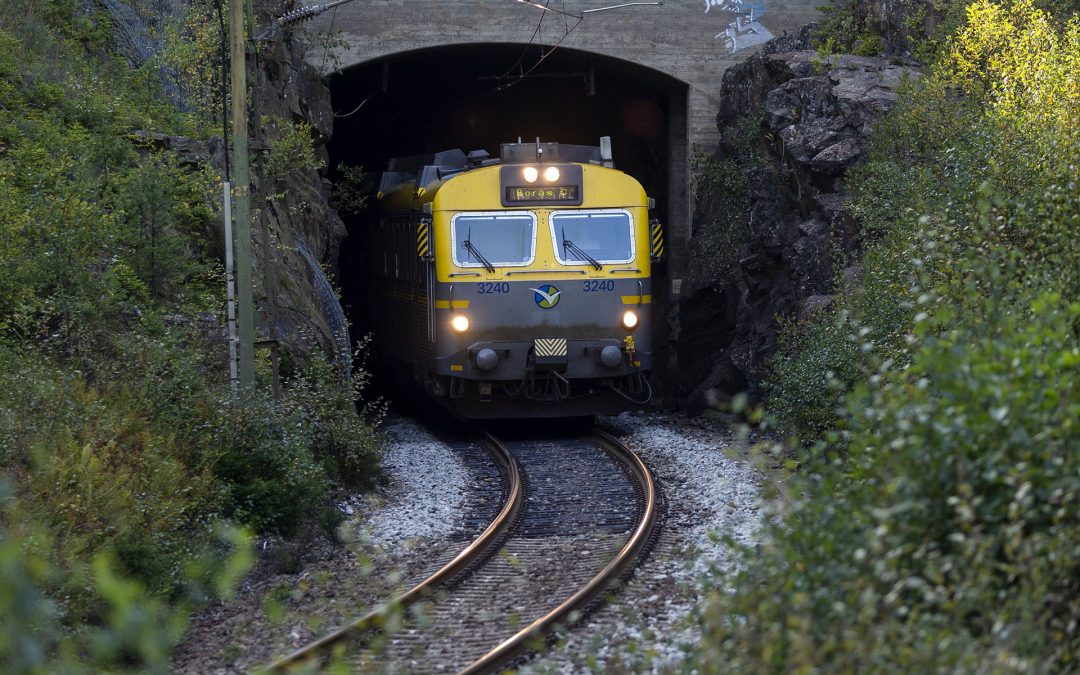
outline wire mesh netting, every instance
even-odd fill
[[[110,15],[114,28],[114,38],[118,51],[122,54],[136,67],[141,67],[153,59],[160,47],[152,36],[146,21],[138,14],[132,6],[120,0],[96,0]],[[178,84],[178,73],[172,68],[160,63],[157,66],[157,74],[165,93],[174,104],[184,112],[188,112],[181,89]]]
[[[296,248],[307,263],[312,273],[315,288],[323,314],[327,320],[333,333],[337,347],[337,358],[340,366],[346,374],[350,374],[352,365],[351,344],[348,323],[344,312],[337,295],[324,270],[301,240],[296,239]]]

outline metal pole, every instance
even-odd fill
[[[223,182],[224,202],[224,221],[227,297],[227,315],[229,358],[229,372],[230,386],[235,390],[238,384],[237,357],[237,337],[233,237],[231,191],[231,183],[227,179]]]
[[[250,182],[249,174],[245,32],[245,2],[236,0],[230,3],[230,40],[234,177],[235,181],[234,196],[235,202],[238,316],[239,364],[239,381],[243,390],[254,387],[254,322],[252,274],[251,238]]]

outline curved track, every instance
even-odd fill
[[[379,654],[349,649],[353,669],[404,672],[457,669],[462,673],[490,673],[543,644],[544,638],[557,628],[574,623],[583,612],[635,565],[649,538],[656,515],[656,492],[648,468],[631,450],[612,437],[598,430],[585,439],[514,441],[509,448],[489,434],[486,440],[504,464],[509,487],[503,508],[485,532],[443,568],[384,607],[337,630],[274,664],[270,669],[279,673],[341,651],[343,645],[357,646],[359,636],[383,625],[394,611],[430,599],[414,610],[427,625],[384,636]]]

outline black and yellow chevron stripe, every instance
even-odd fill
[[[418,226],[417,231],[417,252],[420,257],[425,258],[430,255],[429,223],[425,221],[421,221]]]
[[[567,339],[563,338],[549,338],[545,339],[539,338],[535,340],[535,354],[540,357],[564,357],[568,355]]]
[[[653,258],[659,258],[663,256],[664,250],[664,243],[663,228],[661,224],[658,220],[650,221],[651,231],[651,254]]]

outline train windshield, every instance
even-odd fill
[[[536,216],[528,212],[493,212],[489,213],[463,213],[455,215],[452,220],[452,241],[455,264],[462,267],[523,266],[532,263],[535,252]]]
[[[634,244],[632,234],[632,218],[627,210],[605,210],[601,211],[565,211],[553,213],[550,220],[557,259],[560,263],[570,265],[614,263],[630,263],[634,258]]]
[[[499,213],[486,213],[457,214],[451,222],[451,240],[454,246],[454,263],[459,267],[482,267],[486,268],[529,265],[536,252],[536,239],[537,221],[536,216],[529,213]]]

